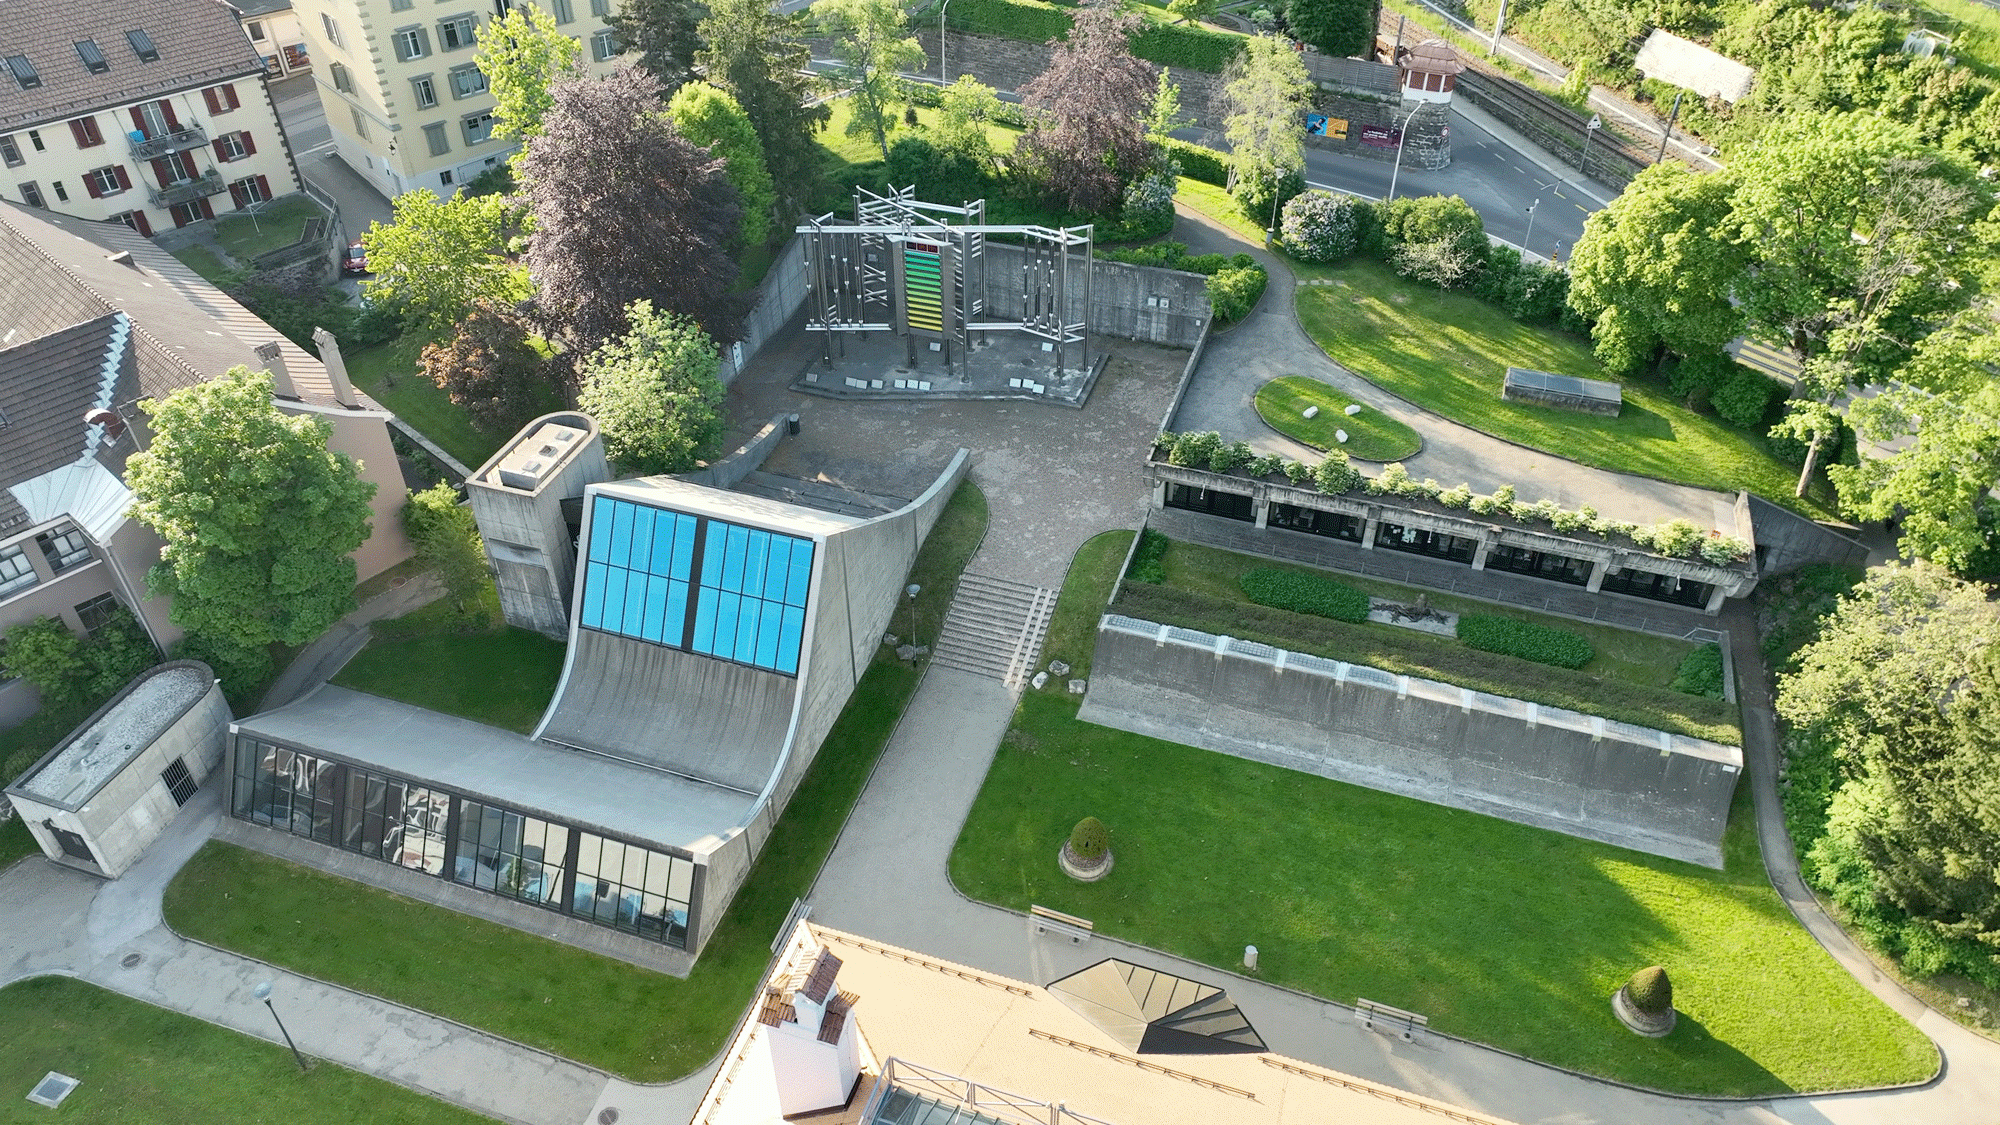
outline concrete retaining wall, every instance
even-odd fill
[[[1100,625],[1089,690],[1079,717],[1095,723],[1714,868],[1723,866],[1721,843],[1742,758],[1738,748],[1199,632],[1107,614]]]
[[[1824,562],[1865,568],[1869,552],[1866,545],[1840,531],[1805,518],[1758,497],[1750,496],[1746,513],[1755,526],[1759,570],[1767,574],[1782,573],[1813,563]]]
[[[745,338],[733,345],[724,347],[718,377],[725,385],[731,383],[751,361],[761,347],[784,328],[803,306],[807,292],[807,277],[804,262],[802,237],[795,235],[778,253],[765,277],[754,292],[753,305],[745,318]]]
[[[1202,339],[1211,315],[1204,275],[1099,260],[1092,263],[1090,332],[1188,349]],[[989,242],[986,249],[988,263],[987,296],[994,320],[1016,320],[1022,317],[1026,287],[1020,279],[1026,252],[1022,247]],[[1083,318],[1084,293],[1071,289],[1065,316],[1072,320]]]

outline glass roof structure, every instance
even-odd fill
[[[589,541],[585,555],[580,623],[583,627],[791,675],[797,675],[814,551],[813,540],[599,495],[592,500]]]
[[[1116,959],[1108,959],[1049,984],[1047,990],[1126,1049],[1139,1053],[1198,1054],[1251,1053],[1267,1050],[1264,1042],[1223,989]]]

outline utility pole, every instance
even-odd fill
[[[1388,193],[1384,202],[1394,199],[1400,172],[1400,165],[1407,142],[1409,126],[1417,112],[1423,107],[1421,102],[1406,116],[1397,132],[1397,152]]]
[[[1489,45],[1488,57],[1492,58],[1497,52],[1499,41],[1502,36],[1507,9],[1507,0],[1501,0],[1499,11]]]
[[[1536,211],[1539,204],[1539,197],[1526,209],[1528,217],[1528,225],[1522,248],[1524,252],[1531,253],[1529,247],[1532,237],[1532,232]]]
[[[940,9],[940,25],[939,48],[940,70],[940,84],[941,88],[949,84],[947,72],[948,68],[946,34],[946,15],[950,0],[943,0]]]
[[[1676,92],[1676,96],[1669,119],[1664,131],[1656,163],[1662,162],[1665,157],[1672,130],[1680,112],[1682,101],[1685,91]]]

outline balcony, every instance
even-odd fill
[[[225,188],[221,175],[215,169],[210,169],[198,178],[179,182],[149,191],[149,199],[155,207],[168,207],[189,202],[222,192]]]
[[[147,161],[175,153],[201,147],[208,143],[208,137],[204,129],[197,125],[190,125],[156,137],[128,136],[131,154],[135,161]]]

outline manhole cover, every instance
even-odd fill
[[[132,952],[125,955],[121,960],[121,965],[125,968],[129,969],[137,966],[143,962],[143,955],[137,952]]]
[[[620,1118],[620,1111],[614,1107],[608,1107],[600,1111],[597,1118],[601,1125],[614,1125]]]

